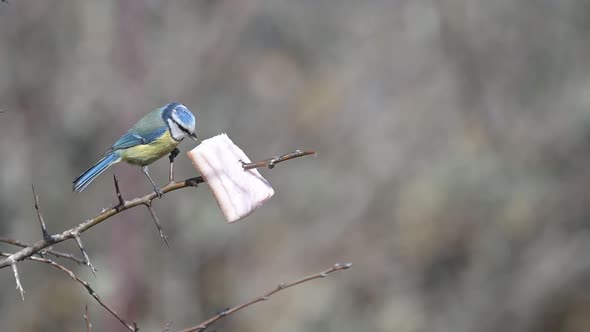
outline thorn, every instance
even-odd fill
[[[149,201],[145,204],[149,211],[159,232],[160,237],[163,239],[167,247],[170,248],[168,240],[168,238],[164,233],[158,217],[155,210],[152,205],[151,201]]]
[[[116,174],[113,174],[114,186],[115,186],[116,194],[118,200],[118,204],[115,208],[118,210],[124,206],[125,204],[125,202],[120,191],[119,182],[117,177]]]
[[[84,248],[80,237],[77,233],[72,233],[73,236],[78,245],[78,246],[82,253],[85,259],[86,263],[87,266],[90,267],[90,268],[92,272],[95,276],[97,271],[91,263],[91,262],[87,253]]]
[[[32,185],[32,189],[34,197],[34,206],[37,213],[38,220],[42,229],[42,233],[44,241],[45,240],[51,240],[52,238],[49,234],[47,230],[45,222],[40,210],[39,199],[37,194],[36,193],[34,185]]]
[[[11,265],[14,275],[16,282],[16,289],[19,290],[22,299],[24,302],[24,290],[21,284],[17,268],[16,263],[15,261],[14,263],[14,259],[10,259],[11,261]]]

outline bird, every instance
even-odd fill
[[[148,165],[168,154],[178,152],[177,147],[186,136],[197,141],[196,128],[196,119],[192,112],[185,106],[177,102],[172,102],[154,110],[144,116],[124,134],[107,150],[99,161],[76,178],[73,182],[73,192],[81,192],[94,180],[113,164],[124,161],[130,164],[140,166],[142,171],[148,178],[157,194],[161,198],[163,194],[162,190],[155,183],[150,176],[148,170]]]

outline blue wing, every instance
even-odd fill
[[[111,151],[130,148],[138,145],[142,145],[149,144],[156,140],[160,137],[167,131],[167,127],[163,126],[154,129],[148,132],[146,131],[130,131],[125,134],[114,143],[110,150]]]

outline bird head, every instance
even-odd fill
[[[184,139],[187,136],[194,140],[197,140],[196,132],[195,129],[196,121],[195,117],[187,107],[179,103],[171,103],[164,106],[163,118],[169,128],[171,135],[175,140],[180,141]]]

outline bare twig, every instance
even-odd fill
[[[86,330],[87,332],[91,332],[91,326],[92,326],[89,320],[88,309],[88,305],[85,305],[85,311],[83,316],[85,321],[86,326]]]
[[[266,167],[270,169],[274,168],[275,165],[281,162],[309,155],[317,155],[317,153],[313,151],[305,151],[297,150],[294,152],[288,153],[278,157],[275,157],[260,161],[255,162],[247,163],[242,162],[242,167],[246,170],[255,168]]]
[[[41,256],[47,254],[49,254],[59,258],[69,259],[78,264],[86,264],[86,261],[75,256],[75,255],[58,251],[51,249],[45,249],[36,253]],[[30,245],[17,240],[5,238],[0,237],[0,242],[9,244],[23,248],[30,246]]]
[[[32,189],[34,198],[34,206],[37,213],[38,218],[42,231],[43,239],[50,239],[50,236],[47,230],[45,222],[40,210],[39,201],[38,195],[36,194],[34,185],[32,185]]]
[[[135,323],[130,323],[121,317],[112,309],[105,303],[102,300],[98,294],[94,290],[91,286],[89,282],[85,281],[78,277],[75,273],[64,266],[53,261],[49,259],[35,256],[26,258],[33,261],[44,263],[48,264],[60,270],[65,273],[71,278],[75,281],[82,285],[95,300],[129,330],[132,331],[139,331]],[[0,252],[0,256],[8,257],[13,256],[8,253],[4,253]]]
[[[201,332],[220,319],[254,304],[260,302],[268,300],[272,295],[280,291],[306,282],[315,279],[327,277],[330,273],[341,270],[345,270],[351,267],[352,263],[341,264],[337,263],[330,268],[324,271],[304,277],[293,282],[289,283],[281,283],[276,287],[263,295],[255,298],[249,301],[223,311],[195,326],[179,331],[180,332]]]
[[[152,201],[149,201],[145,204],[149,211],[159,232],[160,237],[164,240],[165,243],[168,248],[170,247],[169,245],[167,236],[164,233],[155,210],[152,205]]]
[[[91,268],[92,273],[96,276],[96,271],[97,271],[91,263],[91,262],[87,253],[85,250],[80,237],[78,233],[74,233],[73,236],[76,242],[86,261],[86,265]]]

